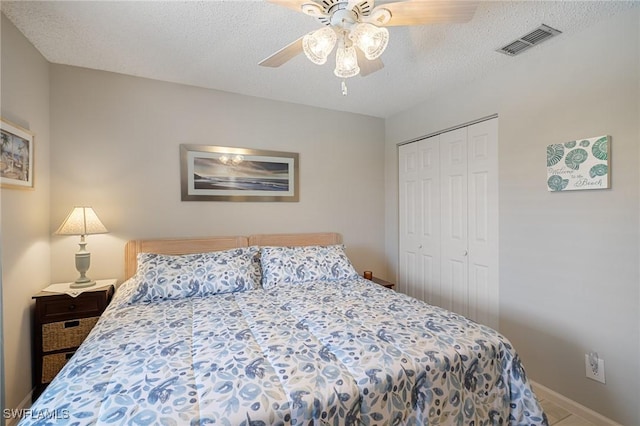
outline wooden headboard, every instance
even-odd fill
[[[171,239],[131,240],[125,245],[125,280],[133,276],[137,269],[137,253],[152,253],[172,255],[199,253],[226,250],[236,248],[252,246],[296,246],[319,245],[330,245],[339,244],[343,241],[339,233],[303,233],[301,234],[262,234],[252,235],[247,238],[243,236],[223,237],[197,238]]]

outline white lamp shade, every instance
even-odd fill
[[[325,63],[329,54],[330,54],[336,44],[337,38],[335,31],[330,27],[324,27],[304,36],[302,42],[303,50],[308,59],[316,64],[321,65]]]
[[[336,56],[336,67],[334,71],[335,75],[342,78],[348,78],[357,75],[360,71],[357,60],[357,54],[353,46],[340,46],[337,51]]]
[[[58,235],[85,235],[107,233],[107,229],[103,225],[94,211],[91,207],[74,207],[74,208],[62,224],[55,233]]]
[[[389,33],[387,29],[383,27],[378,27],[369,23],[358,23],[355,27],[350,36],[355,43],[363,52],[366,58],[370,60],[378,58],[384,51],[388,45],[389,37]]]

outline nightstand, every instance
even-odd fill
[[[35,302],[35,311],[33,327],[33,384],[35,388],[33,398],[35,400],[67,362],[87,336],[111,300],[117,279],[97,280],[96,286],[83,289],[75,298],[67,294],[42,291],[34,296]]]
[[[390,289],[394,289],[395,284],[377,277],[373,276],[372,275],[371,281],[373,281],[375,283]]]

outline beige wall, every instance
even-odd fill
[[[563,34],[561,39],[527,52],[500,71],[384,121],[377,119],[66,66],[51,66],[2,16],[2,116],[36,132],[36,191],[1,190],[3,317],[7,407],[15,407],[30,390],[30,296],[50,282],[75,278],[73,259],[77,238],[50,236],[74,204],[92,204],[112,233],[89,237],[89,248],[93,253],[91,273],[95,278],[122,277],[122,247],[131,238],[333,230],[341,232],[359,271],[370,269],[392,278],[397,270],[397,194],[396,143],[494,113],[500,114],[500,226],[501,330],[515,343],[533,379],[624,424],[639,424],[640,288],[640,192],[639,107],[640,17],[636,11],[577,34]],[[178,147],[180,143],[213,144],[300,152],[302,199],[299,203],[205,203],[180,201]],[[545,188],[544,148],[547,144],[607,133],[612,136],[613,189],[550,195]],[[606,361],[607,385],[584,379],[583,353],[596,349]]]
[[[49,214],[50,179],[49,162],[50,147],[49,136],[49,65],[39,53],[2,14],[1,34],[2,52],[1,71],[1,116],[35,133],[34,190],[0,189],[1,203],[2,287],[4,303],[2,309],[4,328],[3,339],[6,407],[17,407],[31,390],[31,321],[30,316],[31,296],[47,285],[50,279]]]
[[[111,234],[88,236],[88,249],[93,253],[90,277],[123,277],[123,247],[126,240],[140,238],[225,235],[245,235],[256,233],[335,231],[342,234],[349,254],[358,270],[370,269],[385,276],[384,247],[384,124],[382,119],[260,99],[217,91],[67,66],[51,65],[51,106],[53,150],[51,154],[52,183],[51,232],[55,230],[73,205],[92,205]],[[300,158],[300,201],[295,203],[182,202],[180,198],[179,147],[181,143],[227,146],[297,152]],[[52,241],[52,275],[55,281],[75,278],[73,255],[77,247],[77,238],[53,236]]]
[[[7,407],[17,407],[31,390],[30,317],[31,296],[51,282],[72,280],[77,274],[73,261],[78,238],[50,236],[74,205],[93,205],[111,233],[87,237],[92,255],[91,277],[123,277],[123,247],[126,239],[141,238],[286,232],[340,231],[357,270],[372,269],[385,278],[384,243],[384,124],[381,119],[259,99],[239,95],[85,69],[48,64],[3,15],[2,28],[2,116],[36,132],[36,191],[2,190],[2,241],[4,341]],[[299,152],[300,156],[300,203],[180,202],[178,145],[182,143],[204,144]],[[49,120],[51,120],[51,145],[56,148],[49,150]]]
[[[473,84],[443,94],[386,120],[386,205],[387,255],[391,262],[390,275],[397,272],[397,143],[495,113],[499,113],[500,245],[500,328],[521,354],[530,378],[625,425],[640,424],[637,402],[640,393],[639,216],[639,57],[639,12],[634,10],[579,33],[566,33],[513,59],[497,73],[479,77]],[[545,145],[605,134],[612,135],[612,189],[551,194],[546,188]],[[585,378],[584,353],[596,350],[605,361],[606,386]]]

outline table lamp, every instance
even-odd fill
[[[69,286],[72,288],[83,288],[95,285],[95,281],[87,277],[86,273],[90,265],[90,252],[86,251],[85,235],[107,233],[108,231],[100,221],[93,209],[90,207],[74,207],[62,224],[54,234],[57,235],[80,235],[80,249],[75,255],[75,264],[80,276]]]

